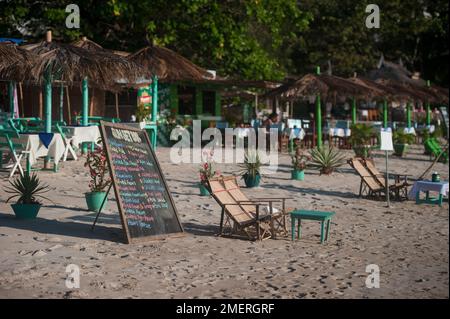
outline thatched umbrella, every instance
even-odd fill
[[[16,81],[20,82],[28,76],[34,63],[37,59],[36,55],[11,43],[0,43],[0,80],[8,80],[8,90],[10,109],[12,116],[14,112],[14,92],[16,85]]]
[[[405,68],[401,61],[397,64],[392,62],[386,61],[382,55],[376,69],[372,70],[368,73],[368,78],[377,82],[383,83],[383,84],[392,88],[396,91],[407,93],[410,96],[410,100],[416,101],[420,101],[426,104],[427,118],[427,123],[429,126],[430,112],[430,103],[437,103],[441,101],[445,101],[445,97],[437,91],[431,89],[428,81],[418,78],[414,78],[414,74]],[[407,103],[407,125],[409,129],[411,126],[411,104],[409,100]]]
[[[39,55],[41,59],[35,64],[31,74],[45,84],[46,100],[45,107],[46,131],[51,132],[51,84],[53,80],[61,81],[70,85],[76,82],[82,82],[82,92],[83,110],[82,125],[87,126],[88,106],[88,79],[94,85],[104,89],[114,90],[118,89],[116,81],[119,79],[126,79],[132,82],[141,77],[144,70],[138,66],[121,57],[103,52],[96,52],[68,44],[52,42],[51,32],[48,30],[46,41],[34,44],[23,46],[27,49]]]
[[[294,100],[295,99],[306,98],[312,96],[316,96],[316,113],[315,115],[316,121],[317,146],[321,148],[322,144],[321,97],[337,99],[337,97],[344,98],[370,98],[379,93],[379,92],[362,85],[350,81],[340,77],[324,74],[320,74],[320,68],[317,69],[317,74],[307,74],[300,79],[292,83],[284,85],[268,93],[267,96],[277,96],[286,99]]]
[[[175,52],[167,48],[152,45],[143,48],[132,54],[127,57],[129,60],[137,63],[143,66],[157,76],[159,80],[164,82],[189,81],[201,81],[205,79],[211,79],[214,77],[208,71],[196,65],[187,59]]]

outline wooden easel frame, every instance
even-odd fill
[[[164,176],[161,169],[159,162],[151,145],[149,137],[146,131],[141,129],[121,124],[100,121],[100,130],[102,141],[106,151],[106,156],[109,168],[110,168],[111,184],[114,189],[114,191],[121,219],[122,226],[125,231],[126,241],[129,244],[152,240],[160,240],[173,237],[179,237],[186,236],[182,225],[180,221],[178,212]],[[107,136],[105,127],[108,127],[137,132],[140,133],[144,133],[145,140],[155,161],[154,162],[161,178],[164,187],[167,192],[171,206],[172,206],[179,226],[181,230],[180,232],[161,235],[148,236],[135,238],[132,238],[129,231],[125,212],[117,184],[117,177],[110,158],[110,147],[107,141]],[[101,209],[100,209],[96,218],[97,219]],[[94,227],[96,220],[93,225]]]

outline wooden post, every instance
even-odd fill
[[[42,119],[43,117],[43,97],[42,88],[39,87],[39,118]]]
[[[52,121],[52,90],[51,75],[47,72],[46,76],[45,77],[45,86],[44,84],[45,92],[45,132],[47,133],[51,133]]]
[[[119,110],[118,97],[118,93],[115,93],[115,103],[116,117],[119,118],[120,118],[119,114]]]
[[[22,82],[19,82],[19,88],[20,98],[21,104],[20,102],[21,109],[20,107],[21,111],[21,116],[24,117],[25,117],[25,109],[23,97],[23,89]]]
[[[388,126],[388,104],[386,98],[383,103],[383,127],[386,129]]]
[[[321,105],[321,100],[320,93],[318,93],[316,99],[316,128],[317,142],[317,146],[318,148],[322,147],[322,124]],[[317,66],[316,71],[317,75],[320,75],[320,66]]]
[[[90,102],[89,112],[89,116],[94,116],[94,96],[95,92],[93,87],[92,90],[92,92]]]
[[[71,111],[70,98],[69,94],[69,90],[68,86],[65,87],[66,91],[67,108],[68,110],[68,117],[69,123],[67,124],[71,125],[72,124]]]
[[[352,99],[352,124],[356,124],[357,120],[357,109],[356,100],[354,96]]]
[[[8,84],[8,90],[9,100],[10,114],[11,118],[14,118],[14,91],[15,83],[14,81],[10,81]]]
[[[427,101],[426,106],[426,125],[429,126],[431,125],[431,110],[429,101]],[[428,89],[430,86],[430,82],[428,79],[427,84]]]
[[[411,121],[411,105],[408,101],[407,106],[406,112],[407,120],[407,128],[410,129],[412,124]]]
[[[60,97],[59,114],[59,119],[61,122],[64,121],[64,116],[63,112],[64,112],[63,108],[64,104],[64,88],[63,84],[61,84],[60,89]]]
[[[89,98],[88,93],[88,79],[84,78],[82,82],[82,126],[88,126],[88,111],[89,113],[88,107],[89,103],[88,102]],[[87,153],[87,145],[85,142],[82,149],[82,153],[85,154]]]

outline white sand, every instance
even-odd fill
[[[168,149],[158,148],[157,153],[175,200],[187,237],[162,241],[128,245],[121,243],[122,234],[118,212],[112,195],[94,233],[89,230],[95,214],[87,211],[83,193],[88,191],[88,179],[82,160],[63,163],[59,173],[42,172],[38,175],[54,189],[49,196],[53,201],[41,209],[37,220],[23,221],[15,219],[10,205],[4,202],[7,197],[3,189],[7,182],[7,172],[0,172],[0,298],[38,297],[55,298],[199,298],[421,298],[448,298],[449,284],[448,252],[449,245],[448,201],[441,207],[430,205],[416,205],[414,201],[396,202],[388,210],[384,202],[357,198],[359,179],[347,164],[331,176],[319,176],[316,171],[307,171],[304,182],[290,180],[290,157],[281,155],[281,170],[277,175],[265,176],[259,188],[243,190],[251,196],[264,197],[288,196],[293,198],[287,203],[290,207],[335,211],[329,243],[319,244],[320,227],[318,222],[304,222],[302,240],[293,242],[289,238],[256,242],[215,236],[220,218],[220,208],[212,198],[198,196],[198,164],[173,165],[169,161]],[[405,159],[391,158],[391,171],[419,176],[430,163],[420,147],[415,147]],[[78,264],[81,269],[81,288],[68,290],[65,285],[67,264]],[[367,264],[377,264],[381,271],[380,289],[368,289],[365,285]],[[442,180],[448,180],[448,166],[440,163],[433,169],[440,172]],[[218,165],[226,175],[237,169],[232,165]],[[380,153],[375,160],[381,171],[384,167],[384,159]]]

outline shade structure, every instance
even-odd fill
[[[5,80],[22,81],[28,77],[29,78],[30,73],[33,66],[36,62],[38,58],[37,55],[22,48],[14,44],[10,43],[0,43],[0,79]]]
[[[324,74],[307,74],[300,79],[291,83],[283,85],[269,92],[265,97],[279,97],[286,100],[305,99],[316,94],[320,94],[322,98],[327,98],[329,99],[339,97],[344,98],[350,98],[354,97],[363,98],[371,98],[377,94],[378,92],[367,87],[336,76]]]
[[[81,82],[86,78],[90,80],[90,85],[99,87],[103,89],[114,91],[118,89],[117,80],[122,79],[133,82],[141,76],[149,75],[148,71],[122,57],[102,51],[93,51],[73,45],[69,44],[54,42],[43,41],[38,43],[22,46],[26,49],[40,56],[40,58],[32,69],[32,76],[42,83],[45,79],[45,73],[51,74],[53,80],[61,81],[67,84],[72,84],[75,82]]]
[[[141,65],[157,76],[159,80],[165,82],[188,81],[201,81],[207,79],[212,79],[214,76],[205,69],[198,66],[177,53],[167,48],[153,45],[143,48],[127,56],[128,60]]]
[[[266,95],[266,97],[277,97],[283,99],[290,100],[305,99],[314,96],[316,100],[316,123],[317,146],[322,147],[321,120],[321,99],[335,100],[335,99],[339,98],[344,100],[348,98],[364,98],[369,99],[378,94],[379,92],[368,87],[353,82],[343,78],[331,75],[321,74],[319,70],[317,74],[307,74],[300,79],[291,83],[283,85],[278,88],[273,90]]]

